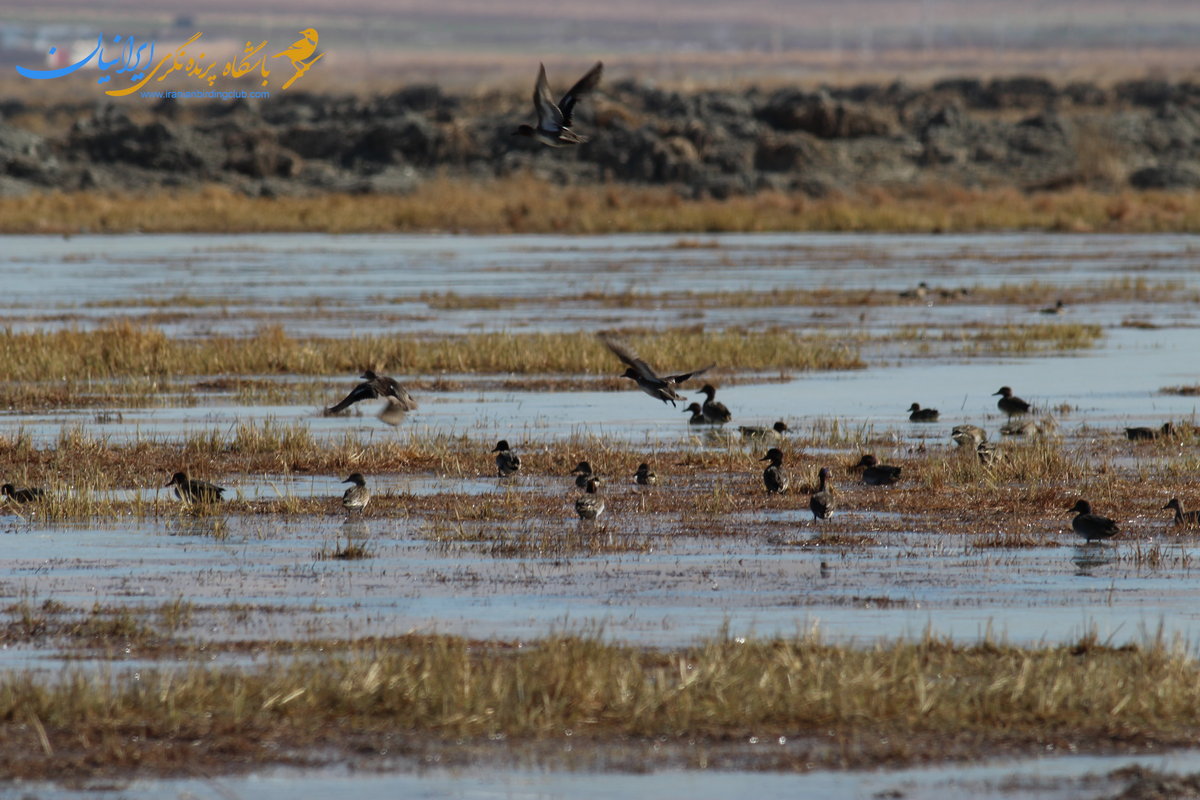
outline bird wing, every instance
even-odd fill
[[[584,95],[595,89],[601,77],[603,67],[602,62],[598,62],[564,94],[560,101],[559,106],[562,116],[562,124],[569,127],[572,121],[574,107],[578,100]]]
[[[328,409],[327,413],[332,414],[338,413],[354,403],[367,399],[371,399],[381,396],[372,382],[364,382],[355,387],[344,399],[334,406]]]
[[[715,362],[705,367],[691,372],[668,376],[663,379],[667,382],[673,384],[681,384],[694,376],[702,374],[715,366]]]
[[[554,132],[565,126],[564,114],[554,102],[549,89],[544,64],[541,64],[533,96],[533,102],[537,118],[537,128]]]
[[[662,381],[652,368],[635,353],[626,346],[605,337],[601,337],[604,343],[620,360],[640,374],[643,378],[653,381]]]

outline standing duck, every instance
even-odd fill
[[[706,398],[703,404],[702,409],[703,415],[710,424],[723,424],[728,423],[731,419],[731,413],[727,407],[722,403],[715,400],[716,389],[710,384],[705,384],[700,391]]]
[[[1119,528],[1113,520],[1093,513],[1089,502],[1081,499],[1068,511],[1077,514],[1072,521],[1072,529],[1088,542],[1097,541],[1110,538],[1119,532]]]
[[[507,440],[500,440],[491,452],[496,453],[495,460],[499,477],[507,477],[515,474],[521,469],[521,460],[518,454],[511,451]]]
[[[953,427],[951,435],[952,440],[960,447],[977,448],[979,444],[983,443],[987,441],[987,435],[985,430],[981,427],[970,424],[964,424]]]
[[[1194,527],[1200,524],[1200,511],[1185,511],[1181,502],[1176,498],[1171,498],[1162,510],[1174,509],[1174,523],[1179,526]]]
[[[582,520],[594,520],[604,511],[605,505],[603,500],[597,492],[601,483],[601,478],[593,476],[587,480],[584,494],[578,498],[575,504],[575,511]]]
[[[1125,428],[1125,432],[1127,439],[1132,441],[1145,440],[1155,440],[1161,438],[1170,438],[1173,434],[1173,426],[1171,422],[1166,422],[1160,428],[1138,427],[1129,427]]]
[[[178,499],[188,502],[220,502],[226,489],[204,481],[190,479],[185,472],[176,472],[164,488],[174,486],[174,493]]]
[[[692,401],[683,412],[692,414],[688,420],[688,425],[707,425],[714,424],[704,415],[701,404]]]
[[[642,486],[654,486],[657,482],[657,476],[650,468],[648,463],[643,462],[639,466],[634,476],[636,484]]]
[[[343,505],[346,510],[351,512],[364,510],[371,498],[371,491],[366,487],[365,478],[361,473],[354,472],[342,483],[349,483],[354,484],[343,493]]]
[[[834,506],[834,501],[829,481],[831,474],[827,467],[822,467],[819,473],[819,483],[818,490],[811,496],[809,505],[815,519],[827,519],[831,517]]]
[[[1018,397],[1014,396],[1013,391],[1009,386],[1002,386],[993,396],[999,395],[1000,399],[997,403],[997,407],[1009,417],[1017,415],[1030,413],[1031,407],[1029,403]]]
[[[782,465],[783,459],[783,452],[777,448],[770,448],[761,461],[769,461],[770,465],[763,471],[763,480],[767,493],[784,493],[789,487],[789,478]]]
[[[579,488],[586,488],[588,481],[593,477],[593,471],[589,461],[581,461],[572,471],[570,474],[575,476],[575,485]]]

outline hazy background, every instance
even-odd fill
[[[608,67],[607,80],[635,76],[668,84],[707,85],[746,82],[839,83],[900,78],[917,83],[952,75],[1040,74],[1059,80],[1109,81],[1148,74],[1181,79],[1196,74],[1200,42],[1200,2],[1193,0],[820,0],[808,2],[777,0],[498,0],[440,0],[436,2],[342,0],[333,15],[326,0],[211,0],[203,4],[182,0],[127,0],[98,7],[80,0],[0,1],[0,86],[9,99],[31,93],[96,93],[95,85],[78,75],[54,81],[31,81],[17,77],[13,64],[42,68],[48,46],[94,45],[97,33],[154,39],[164,49],[201,30],[210,53],[236,54],[247,38],[285,48],[302,28],[317,28],[325,63],[304,78],[303,89],[359,92],[386,91],[401,83],[434,81],[452,89],[506,87],[531,80],[537,60],[568,71],[602,58]]]

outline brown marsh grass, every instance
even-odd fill
[[[619,363],[595,335],[587,333],[491,333],[432,338],[408,335],[342,338],[292,338],[279,327],[267,327],[248,337],[215,337],[191,340],[169,338],[163,331],[117,322],[92,331],[68,330],[29,333],[0,331],[0,377],[6,381],[87,380],[153,376],[204,375],[231,376],[276,374],[356,376],[368,367],[428,375],[442,373],[519,373],[620,374]],[[756,332],[686,328],[653,333],[632,331],[622,337],[660,364],[691,364],[700,352],[708,359],[744,370],[792,369],[796,370],[849,369],[865,367],[855,346],[831,336],[798,334],[780,329]]]
[[[193,192],[145,194],[69,193],[52,192],[0,199],[0,233],[163,232],[224,232],[309,231],[335,233],[374,232],[566,233],[657,232],[856,231],[951,232],[1021,230],[1132,232],[1192,232],[1200,230],[1200,199],[1189,193],[1129,190],[1101,192],[1078,188],[1063,191],[1027,193],[1013,188],[980,189],[940,186],[903,190],[880,189],[818,198],[772,192],[723,200],[687,200],[668,188],[595,185],[565,186],[524,175],[486,182],[441,178],[427,181],[410,194],[386,198],[339,194],[304,197],[251,198],[217,186]]]
[[[510,748],[569,740],[594,746],[631,740],[708,744],[786,737],[795,747],[786,763],[771,761],[773,769],[920,762],[1000,750],[1039,751],[1051,746],[1089,751],[1189,744],[1200,734],[1200,670],[1185,648],[1157,640],[1116,650],[1092,636],[1071,645],[1022,648],[990,642],[964,646],[930,636],[914,642],[890,642],[864,647],[826,645],[817,638],[747,640],[722,637],[681,649],[648,649],[603,643],[596,637],[560,635],[520,645],[471,642],[441,635],[324,646],[318,654],[241,669],[198,666],[111,674],[78,671],[48,678],[38,673],[5,673],[0,685],[0,766],[10,778],[87,775],[97,763],[111,770],[170,773],[182,765],[228,768],[232,753],[242,765],[277,762],[281,752],[330,752],[333,759],[386,747],[480,744],[503,739]]]

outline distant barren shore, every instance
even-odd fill
[[[833,230],[954,231],[1021,229],[1084,231],[1189,231],[1197,229],[1196,188],[1200,188],[1200,83],[1154,79],[1132,80],[1110,86],[1013,77],[946,79],[919,89],[898,83],[835,87],[673,91],[629,79],[605,84],[579,107],[575,127],[591,141],[574,148],[546,148],[511,134],[531,114],[525,93],[451,93],[430,84],[367,98],[290,93],[268,101],[195,104],[183,102],[0,104],[0,230],[6,232],[247,231],[363,231],[545,232]]]

